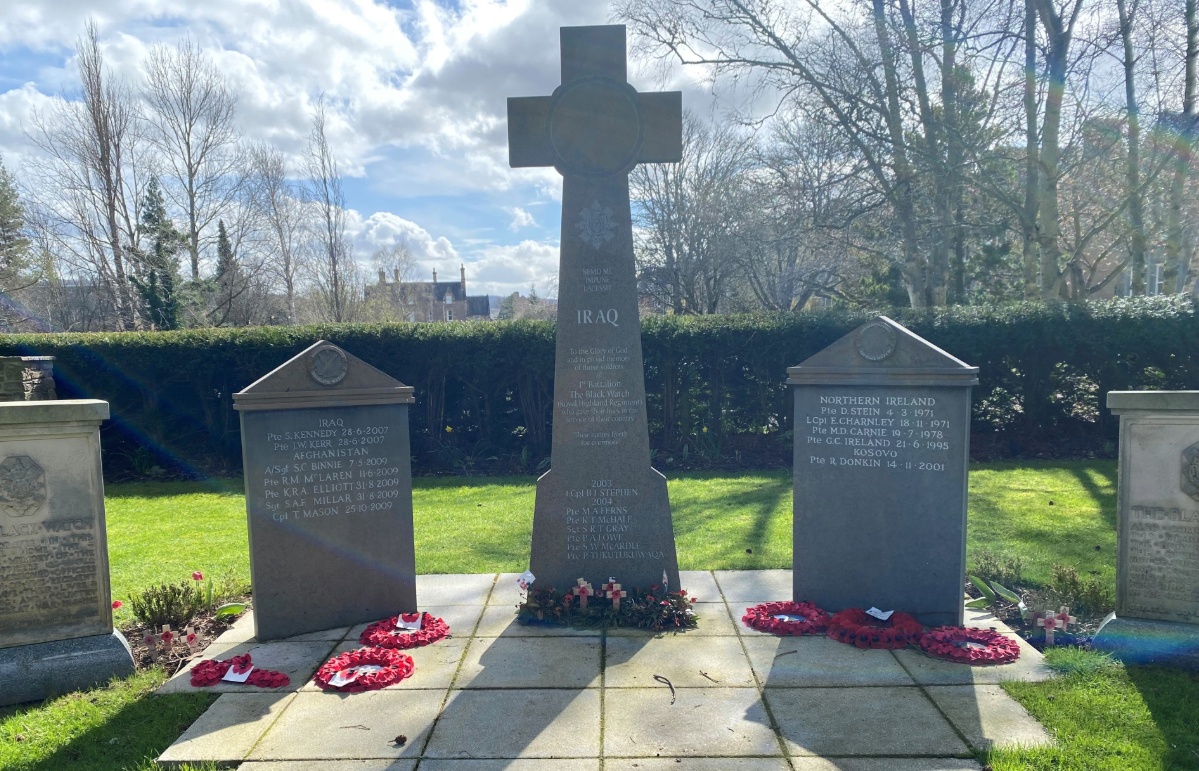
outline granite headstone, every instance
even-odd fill
[[[1116,608],[1095,635],[1093,645],[1129,662],[1165,664],[1199,669],[1199,391],[1148,391],[1144,392],[1109,392],[1107,407],[1120,417],[1119,471],[1117,522],[1117,585]]]
[[[100,450],[99,425],[110,415],[108,402],[92,400],[11,402],[0,404],[0,706],[34,700],[99,684],[114,676],[131,675],[135,666],[127,641],[113,628]]]
[[[848,608],[895,610],[910,613],[927,625],[962,624],[965,571],[966,507],[971,387],[977,383],[977,371],[886,317],[879,316],[788,371],[790,385],[794,385],[794,600],[812,602],[832,612]]]
[[[240,417],[257,640],[264,641],[376,620],[416,609],[408,408],[414,390],[330,343],[320,341],[233,396]]]
[[[612,575],[625,585],[647,587],[666,579],[674,589],[680,586],[666,479],[650,465],[643,365],[631,223],[628,174],[638,162],[677,162],[681,156],[681,93],[640,93],[627,83],[625,29],[621,26],[561,28],[561,83],[551,96],[508,99],[510,163],[513,167],[552,166],[563,176],[563,191],[551,467],[538,481],[530,568],[539,584],[565,589],[581,576],[597,586]]]

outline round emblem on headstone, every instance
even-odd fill
[[[897,334],[890,326],[881,322],[874,322],[863,327],[858,333],[856,339],[856,349],[861,356],[870,361],[879,361],[887,358],[895,351]]]
[[[34,515],[46,500],[46,489],[43,469],[30,456],[7,456],[0,464],[0,511],[12,517],[22,517]]]
[[[1182,492],[1195,500],[1199,501],[1199,441],[1182,450],[1181,456],[1181,471],[1180,488]]]
[[[331,386],[340,383],[346,376],[348,369],[348,363],[345,353],[334,346],[329,345],[319,348],[310,355],[308,362],[308,369],[310,377],[316,382],[322,385]]]
[[[579,79],[559,86],[553,94],[549,123],[550,140],[558,160],[555,166],[564,174],[594,177],[610,176],[627,170],[635,164],[643,142],[643,127],[635,90],[627,84],[600,77]]]

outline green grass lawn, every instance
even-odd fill
[[[984,759],[998,769],[1199,769],[1199,677],[1172,671],[1115,666],[1078,666],[1073,674],[1051,683],[1009,685],[1010,692],[1059,737],[1059,748],[1031,752],[994,752]],[[1114,585],[1116,465],[1111,461],[974,464],[970,477],[968,552],[984,549],[1024,558],[1026,580],[1046,583],[1054,563],[1070,564],[1080,572]],[[106,499],[114,597],[123,599],[148,584],[186,579],[200,569],[229,587],[247,584],[249,575],[244,505],[239,483],[235,482],[126,484],[109,486]],[[154,670],[85,694],[74,694],[34,707],[0,709],[0,770],[27,771],[66,768],[151,768],[150,761],[208,706],[210,696],[202,694],[168,700],[143,698],[165,675]],[[791,559],[791,480],[788,471],[676,474],[669,483],[680,566],[684,569],[789,568]],[[533,478],[417,478],[414,491],[417,567],[420,573],[519,571],[527,566],[535,491]],[[118,625],[130,621],[127,604],[117,614]]]

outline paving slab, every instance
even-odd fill
[[[478,637],[598,637],[603,633],[598,629],[580,629],[567,626],[537,623],[525,624],[518,621],[515,607],[489,605],[484,611],[476,633]]]
[[[688,596],[697,598],[697,602],[716,602],[721,601],[722,597],[720,590],[711,571],[680,571],[680,578],[681,588],[688,592]]]
[[[755,685],[752,670],[737,637],[700,637],[681,635],[668,635],[647,639],[624,637],[609,637],[606,642],[604,683],[606,688],[657,687],[655,676],[666,677],[676,688],[751,687]]]
[[[998,685],[975,685],[971,686],[933,686],[926,689],[930,697],[973,746],[978,749],[1046,746],[1054,743],[1047,730]]]
[[[401,651],[413,659],[414,670],[411,676],[381,690],[439,690],[444,692],[450,688],[469,641],[465,639],[444,639],[430,645]],[[362,648],[358,642],[345,642],[338,645],[329,657]],[[323,689],[311,678],[299,691],[304,692],[323,692]]]
[[[981,766],[973,760],[948,758],[841,758],[831,759],[811,757],[792,758],[793,771],[981,771]]]
[[[486,605],[494,587],[495,574],[435,574],[416,576],[418,607],[452,605]]]
[[[755,672],[764,688],[795,687],[868,686],[912,686],[914,681],[888,650],[864,650],[840,643],[823,636],[802,636],[786,637],[768,636],[746,638],[742,640]]]
[[[996,665],[970,666],[931,657],[916,649],[907,649],[896,651],[896,658],[919,685],[997,684],[1008,681],[1040,682],[1052,679],[1058,675],[1044,663],[1042,654],[1017,635],[1009,633],[1007,636],[1017,641],[1020,649],[1020,657],[1010,664]]]
[[[791,600],[793,595],[792,570],[718,570],[713,573],[725,600],[730,604],[743,603],[756,604],[761,602]]]
[[[784,758],[675,758],[655,757],[648,758],[606,759],[604,767],[606,771],[791,771],[791,767]]]
[[[240,616],[231,626],[217,637],[213,642],[221,644],[256,641],[254,630],[254,612],[252,608]],[[338,627],[327,630],[322,630],[281,639],[273,642],[342,641],[349,631],[349,627]]]
[[[445,691],[419,690],[379,690],[351,694],[314,692],[298,693],[278,720],[249,756],[249,760],[323,760],[416,758],[423,747],[445,697]],[[407,735],[407,742],[402,747],[393,741],[399,735]]]
[[[485,606],[481,605],[457,605],[421,606],[420,610],[429,613],[435,617],[443,619],[450,627],[450,637],[466,639],[471,636]],[[346,641],[357,641],[365,630],[372,622],[360,624],[350,628],[345,638]]]
[[[842,756],[866,755],[915,755],[944,756],[967,755],[969,750],[934,706],[916,687],[880,687],[876,688],[819,688],[767,689],[765,695],[790,753],[796,755]]]
[[[782,756],[781,749],[756,688],[679,689],[673,698],[668,686],[660,685],[652,689],[613,689],[604,691],[604,754],[609,757],[652,757],[656,755],[673,757]]]
[[[553,689],[516,689],[512,690],[453,690],[424,754],[431,758],[453,758],[598,757],[600,729],[600,694],[598,689],[569,690]]]
[[[379,759],[377,760],[342,760],[338,761],[324,760],[298,761],[252,761],[244,763],[238,767],[238,771],[415,771],[417,760],[393,760]]]
[[[526,592],[520,589],[517,583],[518,573],[499,573],[495,578],[494,588],[487,602],[488,605],[507,606],[512,608],[514,612],[516,607],[523,602]]]
[[[587,759],[582,758],[568,759],[540,759],[527,758],[523,759],[427,759],[422,762],[420,767],[422,771],[599,771],[599,758]]]
[[[205,649],[201,657],[189,662],[187,666],[158,689],[157,694],[182,693],[193,693],[201,690],[216,693],[263,693],[262,688],[243,683],[221,682],[199,690],[190,684],[190,672],[200,660],[225,660],[231,657],[250,653],[253,667],[287,674],[290,679],[290,684],[274,691],[297,691],[309,680],[316,670],[327,658],[337,643],[333,641],[283,642],[259,643],[251,641],[231,644],[215,643]]]
[[[474,638],[463,661],[455,688],[582,688],[599,685],[601,642],[599,637],[577,638]]]
[[[194,762],[234,763],[242,760],[295,696],[291,693],[260,693],[250,694],[222,694],[158,759],[163,764]]]

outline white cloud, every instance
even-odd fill
[[[506,246],[492,246],[485,248],[467,262],[468,288],[471,294],[484,293],[506,295],[516,291],[527,295],[530,287],[535,285],[539,294],[546,297],[556,297],[559,254],[558,245],[532,241],[524,241],[516,245]]]
[[[511,221],[508,227],[511,231],[515,232],[527,227],[534,226],[537,224],[535,219],[532,214],[520,207],[505,207],[505,209],[511,216]]]
[[[350,211],[347,220],[347,230],[360,261],[368,259],[376,250],[395,244],[406,245],[416,263],[437,265],[443,263],[456,265],[460,260],[460,256],[448,239],[444,237],[435,238],[419,225],[389,212],[376,212],[364,219],[355,211]]]

